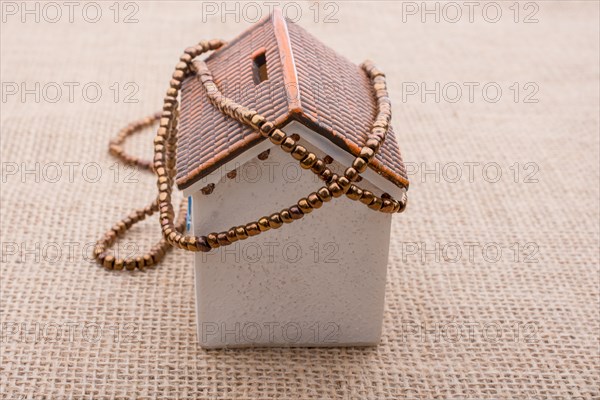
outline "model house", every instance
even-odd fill
[[[194,255],[198,336],[203,347],[244,346],[328,346],[378,344],[381,335],[389,244],[392,213],[375,212],[357,201],[351,201],[342,196],[324,209],[307,215],[300,221],[249,239]],[[342,173],[358,153],[368,133],[376,111],[373,87],[364,71],[322,43],[299,26],[285,20],[278,11],[256,24],[205,59],[215,82],[224,95],[261,113],[289,135],[299,134],[302,145],[325,160],[333,170]],[[317,177],[252,129],[223,114],[210,103],[201,82],[193,75],[182,84],[176,184],[190,200],[191,229],[194,234],[215,232],[288,206],[320,185]],[[407,177],[394,132],[390,128],[385,142],[357,184],[376,194],[401,198],[408,187]]]

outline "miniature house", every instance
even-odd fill
[[[381,334],[392,214],[375,212],[360,203],[341,196],[331,204],[279,229],[203,253],[195,253],[195,278],[198,337],[202,347],[269,346],[333,346],[378,344]],[[329,161],[332,169],[340,174],[352,163],[368,133],[376,111],[375,99],[369,79],[362,69],[334,52],[298,26],[285,20],[278,11],[256,24],[206,59],[215,81],[224,95],[261,113],[289,135],[299,134],[303,146]],[[183,82],[182,89],[176,183],[190,199],[191,231],[196,235],[219,231],[280,210],[320,187],[321,183],[311,171],[300,168],[297,162],[250,128],[224,115],[210,103],[201,83],[194,75]],[[380,195],[385,192],[398,199],[409,185],[394,133],[390,130],[384,145],[362,176],[360,186]]]

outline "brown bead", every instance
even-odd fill
[[[271,227],[272,228],[276,229],[282,226],[283,224],[283,222],[279,214],[277,212],[276,214],[272,214],[269,218],[269,224]]]
[[[177,232],[173,240],[172,240],[175,247],[181,248],[183,247],[182,243],[185,239],[183,235],[181,233]]]
[[[185,248],[188,250],[193,251],[197,251],[199,250],[197,246],[198,242],[198,238],[194,236],[190,236],[192,237],[187,237],[184,243]]]
[[[97,243],[94,248],[93,252],[93,256],[95,257],[99,257],[105,250],[104,246]],[[106,256],[105,254],[104,256]]]
[[[266,119],[262,116],[258,114],[257,114],[252,117],[251,124],[256,128],[260,128],[266,121]]]
[[[122,270],[124,267],[124,260],[121,258],[119,258],[115,260],[114,265],[114,270]]]
[[[358,177],[358,171],[352,167],[350,167],[346,169],[344,174],[347,179],[348,177],[348,180],[353,181]]]
[[[248,238],[248,234],[243,226],[239,226],[235,228],[236,237],[240,240],[243,240]]]
[[[231,241],[228,239],[227,232],[222,232],[217,234],[217,240],[219,244],[219,245],[224,246],[231,244]]]
[[[374,139],[378,140],[380,145],[386,135],[386,131],[387,130],[382,127],[374,127],[371,132],[370,136]],[[375,123],[374,126],[378,125],[380,123]]]
[[[373,88],[376,90],[385,89],[386,87],[387,86],[383,83],[377,83],[373,85]],[[373,77],[374,75],[372,74],[371,76]]]
[[[326,155],[323,160],[325,164],[330,164],[334,161],[332,157],[328,155]]]
[[[189,47],[185,49],[185,53],[189,55],[193,58],[198,56],[200,54],[200,50],[196,47],[195,46],[193,47]]]
[[[307,199],[305,198],[303,198],[298,201],[298,206],[303,213],[306,214],[310,213],[313,211],[313,207],[309,204]]]
[[[218,49],[223,46],[226,42],[225,42],[220,39],[212,39],[208,41],[209,47],[209,49],[214,50]]]
[[[326,165],[322,160],[318,160],[318,158],[315,163],[312,165],[311,170],[312,171],[318,174],[322,173],[326,167]]]
[[[403,193],[403,194],[399,201],[400,205],[400,206],[397,212],[400,213],[402,213],[406,208],[408,202],[408,198],[406,193]]]
[[[298,160],[302,160],[308,153],[307,149],[304,147],[300,145],[296,145],[292,151],[292,153],[291,154],[294,159]]]
[[[272,143],[276,145],[280,145],[286,140],[286,136],[284,132],[278,129],[275,129],[270,133],[269,138]]]
[[[334,198],[338,198],[344,194],[343,191],[343,189],[339,186],[337,182],[333,182],[328,185],[328,188]]]
[[[381,211],[385,213],[389,213],[393,212],[394,208],[394,204],[391,200],[387,199],[384,199],[382,203]]]
[[[317,159],[316,155],[313,153],[309,153],[301,160],[300,164],[301,168],[305,169],[309,169],[316,163]]]
[[[246,232],[247,232],[249,236],[255,236],[261,233],[259,226],[256,222],[251,222],[253,223],[249,223],[245,226]]]
[[[236,120],[241,121],[245,120],[244,119],[244,114],[247,110],[244,106],[240,105],[234,105],[234,111],[233,116]]]
[[[271,228],[269,224],[269,219],[266,217],[261,217],[257,222],[259,228],[261,232],[267,231]]]
[[[363,194],[360,199],[360,202],[364,204],[369,205],[373,200],[375,196],[373,193],[367,190],[363,190]]]
[[[168,238],[174,230],[173,227],[169,226],[167,227],[163,226],[163,236],[164,238]]]
[[[368,147],[363,147],[360,152],[360,157],[364,159],[366,160],[364,161],[369,161],[373,158],[375,154],[374,150]]]
[[[370,75],[372,78],[381,77],[385,77],[385,74],[380,70],[375,67],[376,68],[371,69],[370,71]]]
[[[192,58],[189,53],[185,53],[181,55],[180,58],[181,61],[187,63],[191,62]]]
[[[185,75],[185,73],[181,70],[176,70],[172,75],[172,77],[174,80],[181,81],[184,79]]]
[[[209,44],[209,42],[205,40],[203,40],[199,42],[197,46],[198,47],[200,48],[202,52],[208,51],[210,49]]]
[[[157,252],[157,248],[153,246],[150,250],[144,257],[144,264],[150,266],[150,265],[154,265],[159,263],[161,259],[161,257]],[[149,257],[151,261],[148,261],[145,257],[147,256]],[[165,254],[164,250],[163,252],[163,256]]]
[[[168,137],[168,132],[166,128],[164,127],[160,127],[157,131],[157,137],[159,137],[163,138],[163,140]]]
[[[148,254],[147,254],[143,256],[144,262],[144,266],[147,267],[153,266],[155,264],[154,260],[152,256]]]
[[[111,269],[111,271],[114,267],[114,263],[115,259],[114,256],[110,255],[107,255],[104,260],[103,265],[106,269]]]
[[[289,153],[293,151],[296,145],[296,141],[289,137],[288,137],[281,143],[281,147],[285,152]]]
[[[379,117],[376,121],[372,126],[375,128],[379,128],[383,129],[383,134],[385,134],[385,132],[387,129],[389,124],[388,124],[387,120],[379,120]]]
[[[98,254],[94,254],[94,256],[99,264],[102,265],[104,264],[105,258],[109,255],[104,251],[102,251],[102,252]],[[104,250],[103,248],[102,250]]]
[[[363,193],[363,191],[361,189],[354,185],[351,185],[346,193],[346,196],[352,200],[356,200],[360,199]]]
[[[351,183],[350,182],[346,177],[341,177],[337,179],[337,181],[340,187],[346,192],[350,186]]]
[[[317,192],[318,197],[325,202],[327,202],[331,200],[332,198],[332,194],[328,188],[324,187],[321,187]]]
[[[180,80],[172,79],[171,78],[170,83],[171,88],[174,88],[178,90],[181,88],[181,82]]]
[[[109,153],[116,156],[119,156],[123,151],[121,147],[113,144],[109,148]]]
[[[157,257],[156,260],[160,260],[164,257],[166,253],[168,248],[169,248],[167,243],[166,247],[162,244],[163,242],[162,241],[152,247],[150,253],[154,253]]]
[[[293,218],[289,210],[287,209],[283,209],[279,214],[281,218],[281,220],[285,223],[291,223],[293,220]]]
[[[323,204],[323,202],[318,196],[316,193],[311,193],[307,198],[308,202],[312,207],[316,209],[320,208]]]
[[[161,214],[164,213],[172,217],[174,216],[174,212],[172,208],[173,207],[168,204],[163,204],[159,209]],[[145,218],[145,215],[142,216],[141,219]]]
[[[381,209],[383,203],[381,199],[378,197],[374,197],[372,201],[368,206],[371,209],[378,211]]]
[[[143,257],[139,256],[138,258],[137,256],[135,260],[136,266],[139,270],[144,270],[145,268],[145,263]]]
[[[165,169],[161,167],[161,168],[156,169],[156,174],[160,177],[165,177],[166,179],[166,171]]]
[[[218,241],[217,234],[218,233],[211,233],[207,235],[207,242],[211,248],[218,248],[220,245]]]
[[[243,112],[243,119],[247,124],[251,124],[252,122],[252,118],[256,115],[256,111],[248,109]]]
[[[289,208],[289,213],[290,213],[292,218],[295,220],[301,219],[304,215],[303,211],[297,205]]]
[[[296,133],[295,133],[291,135],[291,138],[296,141],[299,141],[300,139],[300,135]]]
[[[333,173],[330,169],[327,168],[319,175],[323,181],[327,182],[331,182],[330,181],[334,174]]]
[[[107,232],[105,236],[107,243],[112,243],[117,237],[116,233],[112,230],[108,232]]]
[[[228,230],[226,234],[228,239],[230,242],[231,243],[235,242],[239,240],[237,237],[236,233],[235,228],[232,228]]]
[[[167,91],[166,95],[169,96],[176,98],[177,98],[178,94],[178,91],[176,89],[170,88]]]
[[[235,179],[237,175],[237,174],[236,170],[233,170],[231,171],[226,174],[227,178],[231,179]]]
[[[224,43],[222,40],[218,39],[212,39],[208,41],[209,47],[211,50],[219,49]]]
[[[265,122],[261,125],[260,129],[260,133],[265,137],[268,137],[273,130],[274,128],[274,124],[270,122]]]
[[[130,271],[134,270],[136,267],[136,260],[133,258],[129,258],[125,260],[125,268]]]
[[[353,161],[352,167],[359,173],[362,173],[366,171],[368,163],[363,159],[359,157]]]
[[[160,192],[158,198],[159,201],[162,202],[169,202],[170,200],[170,194],[167,192]]]
[[[121,221],[118,221],[112,228],[112,230],[115,232],[116,236],[123,233],[126,229],[126,228],[125,224]]]
[[[382,96],[382,97],[377,98],[378,104],[382,105],[385,104],[391,107],[391,102],[390,98],[386,96]]]

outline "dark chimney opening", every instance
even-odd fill
[[[252,62],[253,60],[253,79],[255,84],[257,85],[264,81],[268,80],[267,68],[266,59],[266,52],[262,51],[253,57]]]

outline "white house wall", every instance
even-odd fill
[[[375,212],[358,202],[342,197],[334,200],[300,220],[226,247],[195,255],[198,331],[200,343],[205,347],[240,346],[256,345],[267,346],[327,346],[376,344],[380,339],[390,230],[391,215]],[[195,234],[218,232],[253,221],[295,204],[297,200],[324,185],[312,172],[301,169],[297,161],[277,148],[272,148],[268,160],[262,161],[255,158],[238,167],[236,179],[224,178],[229,169],[222,171],[222,178],[211,195],[193,194],[192,223]],[[382,191],[364,180],[359,184],[377,193]],[[321,157],[325,155],[307,143],[302,143]],[[344,168],[337,165],[338,172]]]

